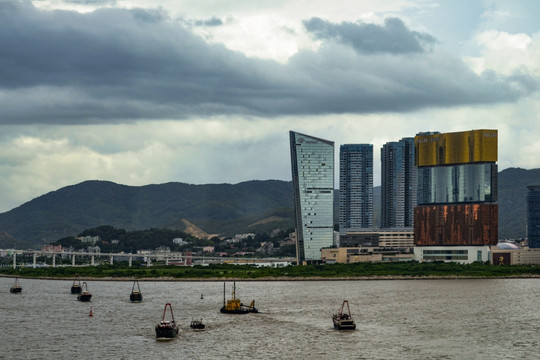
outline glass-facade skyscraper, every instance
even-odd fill
[[[290,143],[292,176],[294,193],[294,202],[295,222],[297,237],[296,251],[298,264],[321,261],[321,249],[325,247],[331,247],[333,243],[334,180],[334,142],[291,131],[290,132]]]
[[[529,248],[540,248],[540,185],[534,185],[526,187],[529,189],[527,196],[527,230],[528,244]]]
[[[404,138],[397,142],[389,142],[383,145],[381,152],[381,228],[401,228],[408,227],[412,228],[414,223],[414,209],[417,203],[417,184],[418,178],[416,166],[414,164],[414,138]]]
[[[361,229],[372,228],[373,222],[373,145],[369,144],[346,144],[340,146],[339,201],[339,218],[340,232],[342,233],[347,229]]]

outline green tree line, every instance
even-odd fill
[[[389,263],[367,263],[312,265],[305,266],[267,267],[257,267],[249,265],[214,264],[204,266],[175,266],[155,265],[150,267],[136,266],[128,267],[126,263],[119,263],[111,265],[76,267],[19,268],[15,269],[7,267],[0,268],[0,274],[24,277],[50,277],[55,278],[86,277],[101,278],[105,277],[116,278],[153,278],[168,277],[178,279],[268,279],[272,278],[287,279],[343,279],[363,277],[398,276],[415,278],[430,277],[502,277],[525,276],[540,276],[540,267],[532,265],[507,265],[495,266],[484,263],[463,264],[438,262],[428,263],[406,262],[391,262]]]

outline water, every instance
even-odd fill
[[[13,279],[0,278],[0,359],[70,359],[77,357],[92,359],[311,359],[538,359],[540,355],[540,281],[536,279],[351,281],[237,282],[237,294],[245,304],[255,298],[260,314],[228,315],[218,313],[223,301],[223,282],[139,282],[144,299],[143,303],[129,303],[132,282],[88,281],[88,288],[93,295],[91,303],[78,302],[75,295],[69,294],[72,281],[20,279],[22,294],[9,294]],[[161,319],[164,305],[168,302],[172,304],[175,317],[181,328],[178,338],[168,342],[157,342],[153,326]],[[345,299],[349,300],[357,325],[357,331],[341,332],[333,329],[331,317]],[[203,332],[189,329],[191,318],[202,318],[207,327]],[[94,316],[88,317],[91,305]],[[231,296],[229,283],[226,297]]]

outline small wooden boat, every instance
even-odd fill
[[[78,280],[74,280],[72,285],[71,288],[71,294],[80,294],[82,289],[81,287],[80,280],[76,279]]]
[[[19,285],[18,278],[15,278],[15,282],[13,286],[10,289],[10,293],[21,293],[22,291],[22,287]]]
[[[130,301],[133,302],[141,302],[143,299],[142,292],[141,294],[139,283],[137,280],[135,280],[132,287],[132,291],[130,295]],[[135,289],[135,285],[137,285],[137,289]]]
[[[356,326],[351,314],[349,305],[348,300],[344,300],[337,314],[333,314],[332,317],[333,323],[335,328],[339,330],[355,330]],[[347,307],[347,311],[345,311],[345,304]]]
[[[233,284],[232,299],[226,300],[225,295],[225,282],[224,285],[223,305],[220,311],[221,313],[234,314],[258,313],[258,311],[255,307],[255,300],[253,300],[248,307],[242,304],[240,299],[236,298],[236,287],[234,282]]]
[[[82,302],[86,302],[90,301],[92,296],[89,292],[88,290],[87,283],[85,282],[82,283],[81,292],[78,294],[77,299],[78,300]]]
[[[198,320],[193,320],[193,318],[190,324],[190,328],[197,330],[200,330],[205,329],[205,325],[202,321],[202,319]]]
[[[179,330],[175,321],[171,305],[170,303],[166,303],[164,309],[162,319],[155,327],[156,337],[158,339],[170,339],[175,338],[178,334]],[[171,320],[166,320],[167,307],[169,308],[171,315]]]

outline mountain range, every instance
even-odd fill
[[[279,180],[249,181],[236,184],[217,184],[197,185],[174,182],[156,185],[136,186],[126,186],[107,181],[90,180],[45,194],[0,215],[0,248],[31,248],[52,242],[64,237],[76,235],[84,230],[102,225],[108,225],[129,230],[137,230],[153,228],[166,228],[182,230],[200,237],[219,235],[231,236],[237,233],[268,231],[275,228],[293,228],[293,197],[292,182]],[[540,169],[527,170],[518,168],[510,168],[499,172],[498,182],[499,206],[499,238],[523,238],[526,234],[526,186],[540,184]],[[380,187],[374,187],[374,226],[380,225]],[[334,216],[337,222],[337,206]]]

